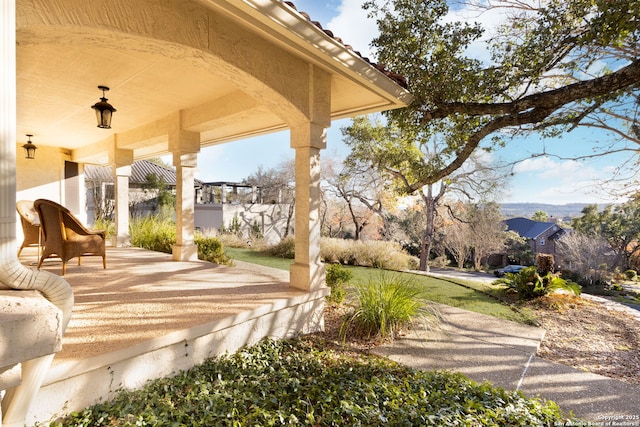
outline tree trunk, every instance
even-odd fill
[[[423,237],[421,246],[420,263],[419,270],[429,272],[429,267],[428,263],[432,246],[434,233],[435,211],[435,206],[437,202],[437,198],[434,198],[432,192],[434,186],[430,184],[426,186],[427,188],[427,194],[422,193],[423,202],[425,203],[427,223]]]

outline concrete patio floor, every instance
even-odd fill
[[[63,338],[63,348],[55,357],[44,384],[27,419],[28,423],[44,422],[56,416],[83,408],[111,396],[118,388],[137,388],[150,379],[166,376],[200,363],[206,358],[233,351],[245,345],[251,345],[266,336],[284,337],[323,328],[322,310],[328,289],[308,293],[289,287],[289,272],[241,262],[232,267],[216,265],[208,262],[175,262],[170,255],[134,248],[107,248],[107,269],[103,269],[101,257],[83,257],[80,267],[75,258],[68,262],[64,278],[72,285],[75,299],[73,315]],[[63,263],[52,257],[44,262],[42,269],[60,275]],[[37,260],[37,248],[26,248],[19,259],[30,266]]]

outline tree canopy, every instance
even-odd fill
[[[418,129],[426,135],[439,135],[446,144],[441,163],[413,183],[416,188],[438,181],[460,168],[478,147],[489,149],[497,144],[503,144],[506,137],[531,132],[552,135],[569,130],[576,126],[602,124],[617,129],[623,137],[640,144],[640,133],[635,119],[640,102],[640,61],[638,57],[640,33],[640,3],[636,0],[554,0],[538,2],[507,0],[471,4],[479,14],[498,8],[503,12],[504,22],[490,34],[480,24],[466,20],[451,20],[446,0],[370,0],[364,4],[377,18],[380,34],[373,42],[380,62],[407,77],[414,100],[408,108],[393,111],[388,114],[403,130]],[[481,41],[489,54],[483,58],[478,49]],[[470,6],[468,1],[455,7]]]

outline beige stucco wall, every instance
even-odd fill
[[[265,241],[270,244],[278,243],[284,236],[288,213],[289,208],[289,204],[195,204],[195,226],[206,233],[211,231],[216,232],[221,229],[223,225],[227,228],[231,226],[233,219],[237,216],[241,226],[241,231],[244,237],[249,238],[251,229],[253,224],[257,223],[261,230]],[[293,228],[293,220],[289,227]],[[291,228],[289,233],[292,234]]]
[[[82,222],[86,223],[84,184],[82,184],[82,192],[78,186],[84,180],[82,172],[82,165],[79,166],[80,175],[65,182],[65,161],[71,160],[69,152],[56,147],[38,146],[34,159],[25,159],[22,143],[18,143],[16,148],[17,152],[16,165],[16,200],[35,200],[41,198],[49,199],[67,206]],[[22,242],[23,236],[19,218],[16,211],[16,234],[18,242]]]

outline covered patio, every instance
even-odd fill
[[[288,337],[322,328],[322,317],[309,317],[327,293],[326,289],[310,293],[294,289],[288,285],[288,272],[240,262],[230,268],[203,261],[185,261],[171,262],[171,255],[134,248],[108,248],[109,269],[104,270],[99,257],[84,258],[81,267],[70,262],[65,277],[73,289],[75,298],[73,314],[62,340],[62,350],[56,355],[27,419],[29,425],[37,421],[44,422],[57,415],[78,410],[109,397],[119,388],[138,388],[148,380],[169,375],[202,362],[206,358],[234,351],[245,345],[250,345],[265,337]],[[37,256],[37,248],[26,248],[19,260],[29,266]],[[43,269],[55,274],[61,272],[61,261],[54,259],[45,261]]]
[[[295,259],[288,274],[274,282],[245,290],[264,312],[265,324],[287,325],[284,333],[321,329],[323,296],[327,291],[319,254],[320,152],[327,147],[326,130],[335,119],[403,107],[411,100],[403,78],[361,57],[351,47],[296,9],[293,3],[276,0],[116,0],[99,4],[82,0],[8,0],[0,3],[3,37],[0,41],[0,156],[2,179],[0,183],[0,292],[37,290],[60,311],[57,336],[51,336],[51,352],[62,350],[52,372],[58,372],[66,353],[80,347],[87,335],[75,336],[73,325],[91,313],[74,304],[74,298],[91,298],[91,294],[78,294],[80,289],[103,289],[100,274],[81,276],[75,284],[70,261],[69,277],[59,278],[55,269],[35,271],[16,260],[17,240],[22,237],[15,209],[17,200],[50,199],[70,209],[80,220],[86,220],[84,174],[85,164],[110,165],[115,180],[115,235],[112,248],[127,246],[129,238],[128,181],[134,160],[170,155],[177,175],[176,242],[171,256],[162,258],[169,266],[149,266],[142,252],[132,253],[126,260],[128,268],[148,273],[191,263],[199,266],[194,238],[194,182],[201,148],[271,132],[286,131],[295,155]],[[4,424],[19,426],[41,382],[51,381],[51,355],[38,354],[21,368],[13,358],[0,365],[0,387],[9,390],[2,402]],[[206,275],[218,277],[217,299],[238,290],[237,270],[216,269]],[[93,106],[103,95],[99,86],[111,88],[104,96],[115,108],[110,126],[97,127]],[[179,301],[188,294],[200,295],[199,280],[176,281],[171,292],[162,293]],[[181,316],[173,316],[157,326],[158,318],[141,316],[141,322],[149,331],[182,328]],[[25,158],[22,146],[31,141],[37,146],[35,158]],[[228,328],[215,339],[224,342],[235,339],[236,331]],[[287,306],[274,320],[271,313],[274,304]],[[0,360],[9,353],[7,340],[0,345]],[[208,310],[217,311],[224,303],[211,301]],[[106,274],[117,273],[116,267],[108,260]],[[255,333],[268,335],[272,329],[259,327]],[[112,307],[127,306],[124,300],[113,300]],[[21,335],[14,329],[1,332],[13,337]],[[69,323],[69,339],[59,338]],[[136,376],[128,369],[121,382]],[[152,274],[148,287],[161,278]],[[5,372],[12,372],[11,382],[3,378]],[[133,292],[134,297],[145,298],[145,293]],[[268,299],[278,294],[277,304]],[[71,391],[59,391],[60,398]]]

